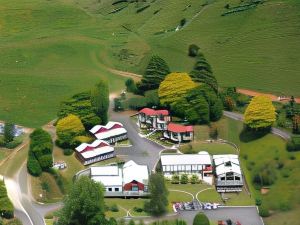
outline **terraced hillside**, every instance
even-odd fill
[[[187,47],[193,43],[198,44],[210,62],[221,86],[235,86],[269,92],[300,95],[299,59],[300,41],[300,2],[296,0],[268,0],[243,11],[220,16],[224,13],[245,7],[251,0],[228,0],[153,0],[132,2],[112,0],[12,0],[8,1],[0,0],[0,120],[10,120],[28,126],[38,126],[54,118],[60,101],[79,91],[87,89],[101,77],[109,80],[112,90],[120,90],[123,86],[124,79],[108,72],[107,67],[142,73],[151,54],[158,54],[166,60],[173,71],[190,71],[193,61],[187,55]]]

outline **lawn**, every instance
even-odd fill
[[[180,150],[184,153],[197,153],[201,151],[206,151],[210,154],[212,155],[217,154],[238,154],[237,150],[232,146],[226,143],[220,143],[214,142],[210,143],[196,142],[192,142],[194,143],[184,145],[180,147]]]
[[[31,180],[32,194],[35,200],[40,201],[38,202],[49,203],[57,202],[61,200],[62,200],[63,196],[55,180],[51,174],[43,172],[41,176],[39,177],[30,177]]]

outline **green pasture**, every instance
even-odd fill
[[[196,0],[181,1],[177,0],[151,1],[150,7],[140,13],[136,13],[137,9],[148,3],[132,3],[118,13],[109,13],[122,5],[111,6],[112,1],[74,0],[55,0],[51,1],[39,0],[10,1],[0,0],[0,119],[7,120],[30,127],[37,127],[55,118],[59,103],[73,94],[88,89],[100,78],[108,79],[112,91],[123,89],[124,78],[108,73],[107,67],[142,73],[151,54],[158,54],[166,60],[173,71],[190,71],[194,62],[187,54],[188,45],[194,43],[199,45],[211,64],[221,86],[234,86],[270,92],[299,95],[300,79],[298,73],[300,66],[298,62],[300,46],[299,30],[300,6],[299,1],[295,0],[280,1],[270,0],[250,10],[225,16],[220,15],[226,11],[224,5],[228,3],[233,7],[239,4],[239,0],[204,0],[200,1]],[[181,31],[161,33],[175,28],[184,17],[187,22]]]

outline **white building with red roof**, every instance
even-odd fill
[[[95,140],[92,144],[83,143],[76,148],[75,147],[76,152],[76,156],[84,165],[88,165],[97,162],[105,160],[111,158],[115,156],[114,152],[114,148],[111,146],[106,142],[102,140]]]
[[[164,131],[163,136],[163,137],[179,143],[183,142],[192,141],[194,138],[194,131],[193,126],[187,126],[179,124],[176,124],[171,122],[167,125],[167,129]]]
[[[170,114],[168,110],[157,110],[149,108],[144,108],[138,112],[138,118],[139,126],[141,127],[145,127],[152,128],[158,130],[166,130],[167,126],[167,123],[171,121],[171,119]]]
[[[105,126],[101,125],[97,125],[93,127],[90,131],[91,133],[95,135],[95,136],[98,140],[102,140],[107,142],[110,144],[116,143],[117,141],[121,141],[127,139],[127,131],[123,126],[121,123],[117,122],[109,121]]]

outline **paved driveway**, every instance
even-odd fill
[[[203,212],[207,215],[210,220],[218,221],[219,220],[224,220],[229,219],[229,218],[235,222],[238,221],[243,225],[263,225],[263,223],[259,215],[258,215],[256,207],[226,207],[224,208],[220,208],[216,210],[211,210],[201,211]],[[200,211],[185,211],[180,213],[179,217],[180,217],[187,221],[188,224],[193,224],[193,222],[194,216]]]
[[[138,133],[139,130],[137,125],[132,120],[127,113],[121,113],[111,112],[111,116],[110,120],[115,121],[122,123],[128,132],[128,138],[130,139],[132,146],[130,147],[123,147],[115,148],[117,154],[123,156],[127,159],[133,160],[139,164],[143,164],[148,165],[149,169],[152,170],[159,158],[159,152],[165,148],[145,138],[142,138]]]

